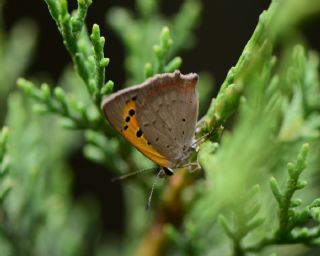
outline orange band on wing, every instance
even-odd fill
[[[153,161],[161,166],[167,167],[171,166],[171,162],[153,148],[151,144],[145,137],[139,125],[138,121],[136,117],[136,105],[135,100],[128,101],[123,110],[122,115],[124,121],[123,123],[123,127],[121,131],[123,136],[134,146],[147,157]]]

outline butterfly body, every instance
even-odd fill
[[[196,86],[198,78],[197,74],[192,73],[184,75],[177,71],[176,72],[157,75],[147,80],[143,83],[126,89],[121,90],[105,98],[102,104],[103,111],[110,123],[119,133],[148,158],[164,168],[164,175],[171,175],[172,169],[181,167],[185,165],[193,149],[192,145],[193,143],[198,113],[198,100],[196,92]]]

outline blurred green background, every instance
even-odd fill
[[[259,15],[270,5],[267,1],[216,1],[202,1],[203,9],[200,20],[200,24],[195,32],[196,36],[195,48],[191,50],[185,50],[181,53],[184,63],[181,72],[197,72],[205,70],[211,73],[214,77],[217,85],[214,89],[216,94],[218,85],[222,83],[230,67],[235,64],[252,33],[257,23]],[[61,41],[61,37],[48,13],[46,4],[41,1],[33,0],[27,1],[11,0],[5,2],[3,14],[3,23],[7,32],[18,22],[32,22],[37,31],[36,47],[33,52],[33,56],[24,74],[27,77],[43,77],[50,79],[53,83],[58,82],[66,66],[70,64],[70,58]],[[68,160],[71,165],[74,177],[73,186],[73,191],[76,198],[87,195],[93,195],[99,200],[106,232],[115,232],[120,234],[123,230],[124,209],[121,188],[121,184],[109,182],[111,175],[103,166],[96,165],[84,158],[80,150],[71,155]],[[108,67],[108,77],[114,81],[118,86],[125,83],[126,77],[124,67],[125,52],[124,45],[114,31],[106,21],[106,14],[111,8],[119,5],[132,11],[136,10],[134,1],[102,1],[98,0],[89,8],[87,23],[90,28],[94,22],[101,26],[102,35],[106,36],[107,44],[106,53],[113,63]],[[161,13],[169,16],[176,13],[183,1],[165,1],[161,1]],[[306,33],[310,40],[310,44],[319,46],[316,28],[318,24],[316,20],[305,27]],[[69,1],[72,10],[76,7],[76,1]]]
[[[109,170],[107,165],[88,160],[83,153],[83,146],[87,139],[82,132],[61,129],[56,118],[51,116],[44,118],[33,113],[29,100],[16,91],[16,78],[23,76],[36,81],[65,86],[86,103],[89,99],[78,87],[83,86],[82,82],[73,72],[70,58],[62,42],[61,37],[44,1],[34,0],[25,1],[17,0],[0,0],[1,11],[0,22],[0,68],[0,122],[9,126],[12,141],[9,145],[12,162],[8,186],[12,187],[11,196],[17,199],[6,205],[8,216],[0,216],[0,221],[6,219],[7,239],[14,248],[14,254],[6,243],[0,243],[5,255],[120,255],[121,246],[125,245],[129,256],[138,243],[127,243],[133,235],[138,241],[143,234],[139,225],[128,224],[128,220],[151,223],[151,214],[144,220],[136,220],[141,216],[145,216],[143,200],[146,196],[140,191],[129,188],[129,192],[122,189],[127,183],[112,183],[111,179],[117,174]],[[206,90],[212,97],[216,95],[230,68],[235,65],[258,23],[259,15],[268,8],[270,2],[253,0],[239,1],[234,0],[220,1],[205,0],[197,2],[202,4],[201,13],[194,27],[188,31],[193,36],[184,42],[180,42],[179,56],[183,58],[182,73],[207,71],[212,87]],[[107,77],[115,82],[117,90],[132,82],[140,82],[143,78],[133,76],[135,69],[130,70],[126,61],[128,49],[116,28],[114,14],[119,6],[132,12],[133,17],[137,17],[137,6],[133,0],[113,1],[95,0],[89,9],[86,23],[89,29],[95,23],[100,24],[101,34],[106,37],[105,55],[112,60],[107,70]],[[316,51],[320,52],[320,15],[315,15],[300,24],[298,28],[302,42],[308,47]],[[163,14],[164,20],[176,15],[185,1],[176,1],[162,0],[159,4],[159,13]],[[146,191],[151,183],[151,177],[137,178]],[[210,104],[208,98],[201,108],[203,115]],[[77,8],[77,1],[68,1],[70,10]],[[154,26],[155,43],[159,38],[160,30]],[[132,206],[138,208],[133,217],[127,218],[131,213]],[[140,199],[131,201],[127,194]],[[233,119],[225,125],[232,128]],[[274,50],[281,52],[281,44]],[[25,182],[15,183],[21,179]],[[186,255],[177,253],[171,255]],[[173,38],[175,31],[171,31]]]

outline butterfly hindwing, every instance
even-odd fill
[[[138,119],[148,139],[157,151],[167,157],[170,161],[175,162],[182,159],[186,152],[191,146],[194,135],[198,112],[198,102],[195,89],[197,78],[195,74],[184,75],[174,73],[174,75],[153,83],[141,93],[141,101],[137,100],[138,108]]]

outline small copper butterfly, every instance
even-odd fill
[[[178,70],[173,73],[167,73],[156,75],[143,83],[126,89],[121,90],[105,98],[102,104],[102,107],[107,119],[114,128],[119,133],[143,154],[161,167],[162,175],[172,175],[175,168],[180,168],[186,165],[191,153],[194,149],[193,145],[198,113],[198,100],[196,90],[196,86],[198,79],[198,75],[194,73],[183,75]]]

